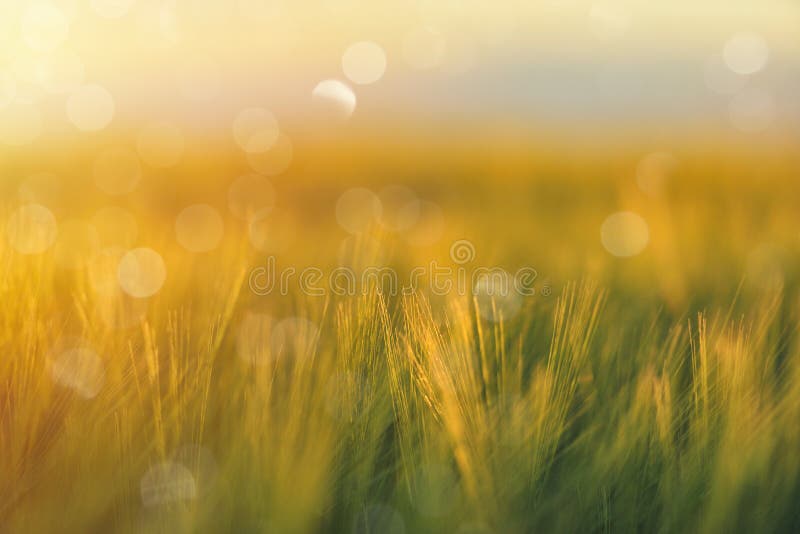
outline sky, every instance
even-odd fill
[[[670,2],[554,0],[504,2],[436,0],[414,1],[309,0],[288,2],[252,0],[4,0],[0,2],[0,116],[9,125],[35,108],[45,131],[69,131],[71,119],[65,110],[72,94],[86,86],[100,86],[114,101],[114,124],[123,125],[144,117],[177,121],[198,128],[226,128],[239,110],[256,105],[268,109],[284,121],[302,124],[316,120],[315,99],[352,109],[345,113],[352,121],[454,121],[514,118],[541,125],[605,126],[609,123],[643,127],[654,121],[694,127],[698,122],[753,132],[773,128],[795,131],[800,123],[800,38],[800,4],[787,0],[675,0]],[[354,53],[344,67],[346,53],[358,43],[369,43],[380,57]],[[335,79],[340,85],[318,85]]]

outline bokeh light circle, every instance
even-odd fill
[[[69,32],[69,20],[66,14],[55,5],[49,2],[41,1],[33,1],[26,7],[21,17],[20,26],[22,36],[25,43],[32,49],[39,52],[48,52],[54,50],[67,39]]]
[[[105,369],[102,359],[94,350],[87,346],[71,347],[56,355],[50,363],[49,368],[53,381],[62,386],[73,390],[80,396],[86,399],[90,399],[97,396],[105,382]]]
[[[44,252],[52,246],[56,240],[58,232],[58,225],[52,212],[44,206],[39,204],[27,204],[17,209],[11,216],[6,227],[6,234],[10,244],[18,252],[25,254],[38,254]]]
[[[67,99],[66,106],[67,117],[74,126],[80,130],[89,132],[102,130],[112,121],[115,111],[115,104],[112,95],[102,86],[95,84],[88,84],[78,88],[71,92]]]
[[[351,116],[355,109],[357,100],[355,94],[349,86],[338,80],[330,79],[319,82],[314,88],[312,92],[312,102],[316,111],[321,115],[331,119],[342,120],[346,120]]]
[[[128,251],[119,262],[118,273],[118,281],[123,291],[134,298],[147,298],[157,293],[163,285],[166,279],[166,266],[160,254],[152,249],[143,247]]]
[[[522,302],[522,296],[517,292],[513,275],[502,269],[494,268],[489,272],[478,277],[473,288],[473,294],[478,306],[479,313],[484,319],[494,322],[506,321],[512,318],[519,312]]]
[[[302,317],[289,317],[279,320],[272,329],[270,342],[271,358],[275,360],[285,359],[304,360],[313,355],[319,330],[314,322]]]
[[[349,80],[357,84],[363,85],[375,83],[384,75],[386,68],[386,55],[384,51],[378,44],[368,41],[363,41],[352,44],[347,48],[342,57],[342,68],[345,75]]]
[[[158,464],[150,468],[143,476],[140,482],[140,493],[142,502],[145,507],[162,506],[189,500],[195,499],[197,495],[196,482],[190,469],[179,462],[167,461]]]
[[[350,233],[354,234],[363,232],[371,226],[379,221],[382,212],[381,203],[377,195],[368,189],[357,187],[345,191],[338,199],[336,205],[336,219],[340,226]]]
[[[727,40],[723,48],[723,58],[728,68],[735,73],[746,75],[753,74],[763,69],[767,63],[769,56],[769,48],[763,37],[753,32],[742,32],[734,35]]]
[[[601,226],[601,241],[606,250],[614,256],[623,257],[629,257],[637,255],[642,252],[649,242],[649,229],[645,220],[638,214],[628,211],[621,211],[608,216]]]

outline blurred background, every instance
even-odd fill
[[[13,228],[29,226],[44,236],[38,251],[69,256],[68,269],[85,268],[101,250],[147,246],[166,258],[168,274],[172,255],[213,262],[224,242],[246,250],[244,263],[256,265],[268,254],[280,254],[286,263],[335,265],[355,249],[375,252],[371,261],[408,266],[446,258],[450,242],[465,237],[477,244],[477,262],[535,266],[543,280],[555,282],[587,276],[598,277],[643,301],[654,298],[677,312],[704,295],[734,294],[743,281],[757,289],[765,284],[791,282],[796,260],[800,115],[800,7],[792,1],[676,2],[545,0],[537,2],[320,0],[302,1],[25,0],[0,3],[0,165],[4,201]],[[46,211],[14,211],[33,204]]]

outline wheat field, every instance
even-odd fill
[[[190,533],[517,534],[543,532],[800,532],[800,139],[798,9],[791,1],[631,2],[574,0],[537,2],[174,0],[24,0],[0,6],[0,533]]]
[[[797,509],[800,396],[797,277],[796,196],[768,194],[758,206],[745,188],[701,187],[710,177],[702,170],[676,176],[670,194],[657,200],[640,198],[639,212],[648,213],[653,244],[638,258],[588,258],[565,222],[586,228],[586,249],[601,247],[595,213],[614,210],[608,199],[626,188],[625,180],[599,180],[587,191],[582,182],[534,183],[541,192],[554,187],[575,200],[556,214],[532,203],[470,218],[478,257],[493,244],[516,252],[497,263],[512,266],[520,258],[541,258],[540,279],[546,278],[552,293],[527,296],[516,308],[480,293],[438,296],[423,287],[407,294],[388,294],[377,284],[352,295],[257,295],[248,284],[249,272],[264,260],[229,219],[222,245],[211,253],[188,253],[151,218],[141,217],[140,229],[161,253],[168,268],[165,285],[151,298],[133,298],[117,287],[117,263],[89,261],[85,247],[55,247],[44,254],[20,255],[18,235],[6,227],[3,245],[2,363],[0,523],[7,532],[277,532],[792,531],[800,526]],[[357,237],[396,251],[387,264],[411,261],[393,233],[378,229]],[[334,243],[340,231],[303,227],[289,248],[302,257],[321,234]],[[530,229],[528,249],[509,234],[499,239],[490,227],[509,221]],[[529,188],[522,181],[481,195],[486,205],[502,201],[510,187]],[[659,236],[672,236],[673,251],[654,249]],[[718,212],[696,209],[714,203],[711,194],[725,199]],[[446,243],[422,250],[447,258]],[[319,244],[319,262],[336,254]],[[778,176],[775,185],[790,193],[794,187]],[[757,241],[739,232],[759,227]],[[563,232],[535,234],[562,224]],[[353,258],[373,249],[355,246]]]

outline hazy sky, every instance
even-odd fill
[[[422,1],[327,0],[282,2],[251,0],[0,0],[0,110],[10,102],[32,102],[49,116],[58,117],[66,94],[81,84],[100,84],[113,95],[118,119],[150,114],[211,125],[246,105],[262,105],[287,118],[301,120],[310,113],[311,91],[323,79],[340,79],[352,87],[358,114],[376,118],[398,116],[468,117],[518,115],[547,121],[682,120],[704,119],[761,122],[796,124],[800,121],[796,95],[800,88],[800,4],[790,0],[674,0],[670,2],[553,0],[504,2],[432,0]],[[351,44],[364,41],[376,44],[385,56],[385,70],[374,84],[353,84],[342,71],[343,55]]]

